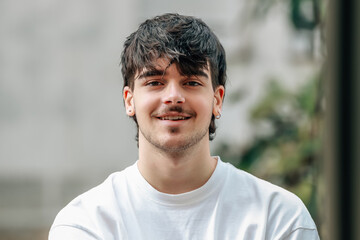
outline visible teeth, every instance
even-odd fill
[[[177,116],[165,116],[167,117],[162,117],[159,119],[164,120],[185,120],[186,118],[187,117]]]

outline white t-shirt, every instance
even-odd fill
[[[118,239],[141,240],[160,240],[164,239],[175,240],[202,239],[206,240],[265,239],[295,239],[308,240],[319,239],[316,227],[310,215],[300,199],[293,194],[281,188],[253,176],[226,163],[222,162],[219,158],[215,171],[207,182],[201,187],[193,191],[181,194],[168,194],[162,193],[153,188],[142,176],[139,171],[136,163],[122,171],[111,174],[104,183],[77,197],[59,212],[51,228],[49,235],[49,240],[88,240],[101,239],[105,240]]]

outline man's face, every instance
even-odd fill
[[[139,128],[139,147],[146,142],[157,148],[167,152],[177,152],[185,150],[201,142],[207,143],[209,138],[209,134],[208,130],[212,114],[219,115],[221,109],[224,92],[223,86],[219,86],[214,90],[212,86],[210,73],[209,69],[202,69],[197,75],[188,77],[180,74],[175,63],[170,65],[168,59],[157,59],[158,66],[155,71],[144,69],[135,78],[133,91],[128,87],[124,87],[124,98],[128,116],[136,116]]]

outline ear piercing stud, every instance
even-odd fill
[[[216,119],[220,119],[221,117],[221,113],[217,113],[219,114],[215,116]]]

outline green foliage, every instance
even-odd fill
[[[254,0],[245,5],[246,13],[248,13],[249,18],[254,19],[259,19],[263,20],[272,9],[275,6],[279,4],[287,4],[289,7],[289,20],[293,26],[297,30],[313,30],[321,23],[323,9],[325,8],[326,0],[263,0]]]
[[[232,163],[237,167],[289,190],[299,196],[307,206],[314,218],[316,217],[316,207],[317,165],[321,144],[321,109],[320,107],[321,95],[318,90],[319,79],[315,78],[307,82],[307,84],[299,89],[294,93],[287,91],[276,81],[270,81],[266,89],[266,94],[254,108],[251,113],[251,119],[255,129],[257,130],[255,140],[244,149],[237,151],[228,151],[237,148],[229,144],[223,143],[218,151],[224,160]]]
[[[321,104],[323,100],[320,76],[316,76],[312,79],[308,79],[307,83],[293,92],[289,92],[275,80],[269,81],[269,85],[265,87],[266,93],[259,103],[253,108],[250,115],[255,133],[254,139],[244,147],[238,146],[232,142],[222,142],[218,148],[217,153],[222,156],[223,160],[230,162],[237,167],[289,190],[301,198],[311,213],[321,233],[322,220],[318,209],[322,207],[318,204],[325,195],[320,193],[323,189],[324,181],[319,175],[318,166],[320,161],[323,111]],[[305,42],[309,45],[309,50],[304,50],[303,54],[316,64],[321,59],[315,59],[315,39],[319,30],[321,43],[320,50],[322,54],[326,54],[324,31],[327,8],[329,1],[325,0],[255,0],[246,2],[242,14],[242,23],[256,27],[256,21],[268,21],[267,17],[276,7],[287,8],[289,26],[293,27],[294,33],[306,36]],[[245,94],[238,91],[234,96],[230,96],[230,102],[241,101]],[[317,70],[321,71],[319,64]]]
[[[297,30],[304,29],[313,30],[319,23],[319,18],[320,12],[319,14],[320,9],[319,4],[320,0],[291,0],[291,19],[294,26]]]

